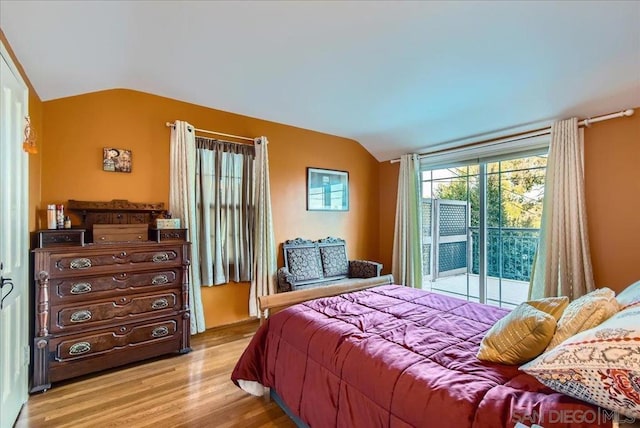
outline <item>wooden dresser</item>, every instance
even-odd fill
[[[188,287],[189,244],[185,242],[147,242],[93,244],[74,247],[49,247],[34,249],[34,288],[32,292],[35,316],[33,347],[33,371],[31,392],[44,391],[54,382],[156,356],[175,352],[184,353],[190,351],[190,335]]]

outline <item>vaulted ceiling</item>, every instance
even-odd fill
[[[165,1],[1,1],[0,25],[41,98],[47,100],[113,88],[129,88],[215,108],[356,139],[380,161],[405,153],[458,144],[473,137],[572,116],[585,117],[640,106],[640,1],[518,2],[283,1],[191,2]]]

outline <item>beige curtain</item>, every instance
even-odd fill
[[[401,156],[398,184],[392,266],[392,272],[396,283],[416,288],[422,288],[422,234],[421,197],[418,155],[414,154]]]
[[[542,220],[539,243],[530,285],[529,296],[533,299],[551,296],[567,296],[573,300],[593,290],[594,284],[588,237],[584,187],[583,162],[583,132],[578,127],[578,122],[576,118],[553,123],[551,130],[551,140],[546,173]]]
[[[254,259],[253,276],[250,287],[249,306],[250,316],[259,316],[258,297],[275,293],[276,257],[276,250],[273,226],[270,192],[268,149],[268,141],[266,137],[260,137],[255,140],[255,156],[254,195],[255,209],[254,232]]]
[[[253,261],[253,181],[255,150],[252,145],[239,144],[196,136],[196,202],[198,210],[197,221],[197,229],[200,248],[200,272],[203,285],[218,285],[230,282],[250,281]]]
[[[195,232],[196,226],[195,169],[196,160],[195,149],[195,137],[193,127],[184,121],[176,121],[171,132],[170,149],[170,184],[169,207],[174,216],[181,219],[183,227],[187,228],[187,236],[192,245],[191,258],[191,266],[189,270],[189,291],[190,325],[191,335],[205,331],[205,321],[200,289],[201,285],[200,272],[198,268],[200,264],[198,254],[199,243]]]

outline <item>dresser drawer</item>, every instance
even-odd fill
[[[157,269],[161,266],[174,266],[182,264],[182,247],[178,245],[174,246],[165,246],[161,248],[120,247],[115,244],[105,244],[100,246],[100,252],[96,248],[80,253],[55,253],[50,256],[49,263],[49,273],[52,278],[56,276],[86,274],[116,271],[125,267],[130,267],[138,269]],[[113,248],[104,248],[113,245]]]
[[[151,220],[151,214],[147,213],[119,212],[94,212],[85,214],[84,223],[86,227],[91,228],[97,224],[148,224]]]
[[[122,294],[137,293],[159,289],[173,288],[182,286],[182,268],[176,268],[145,272],[121,273],[97,276],[85,276],[70,278],[54,279],[50,281],[50,301],[52,305],[105,298],[115,294]]]
[[[174,241],[186,241],[186,229],[163,229],[149,228],[149,239],[153,241],[159,242]]]
[[[181,288],[153,294],[126,296],[66,306],[55,306],[51,308],[52,317],[50,329],[51,333],[57,333],[75,329],[83,329],[94,328],[111,323],[122,323],[136,320],[143,317],[169,315],[182,309],[182,303]]]
[[[97,243],[102,242],[142,242],[148,240],[148,232],[131,232],[127,233],[101,232],[99,233],[94,230],[93,235],[93,241]]]
[[[110,242],[117,242],[121,241],[125,242],[132,241],[148,241],[148,225],[144,224],[95,224],[93,228],[93,243]]]
[[[186,338],[187,342],[183,344],[183,315],[179,314],[164,319],[117,325],[88,333],[68,335],[52,338],[49,342],[50,367],[49,371],[50,381],[55,381],[96,371],[170,352],[185,352],[189,350],[188,335]]]
[[[37,238],[36,246],[40,248],[60,246],[85,246],[85,229],[62,229],[60,230],[41,230],[36,232]]]

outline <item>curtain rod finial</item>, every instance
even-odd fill
[[[628,109],[624,111],[623,110],[623,115],[628,117],[633,115],[634,113],[634,109]]]

